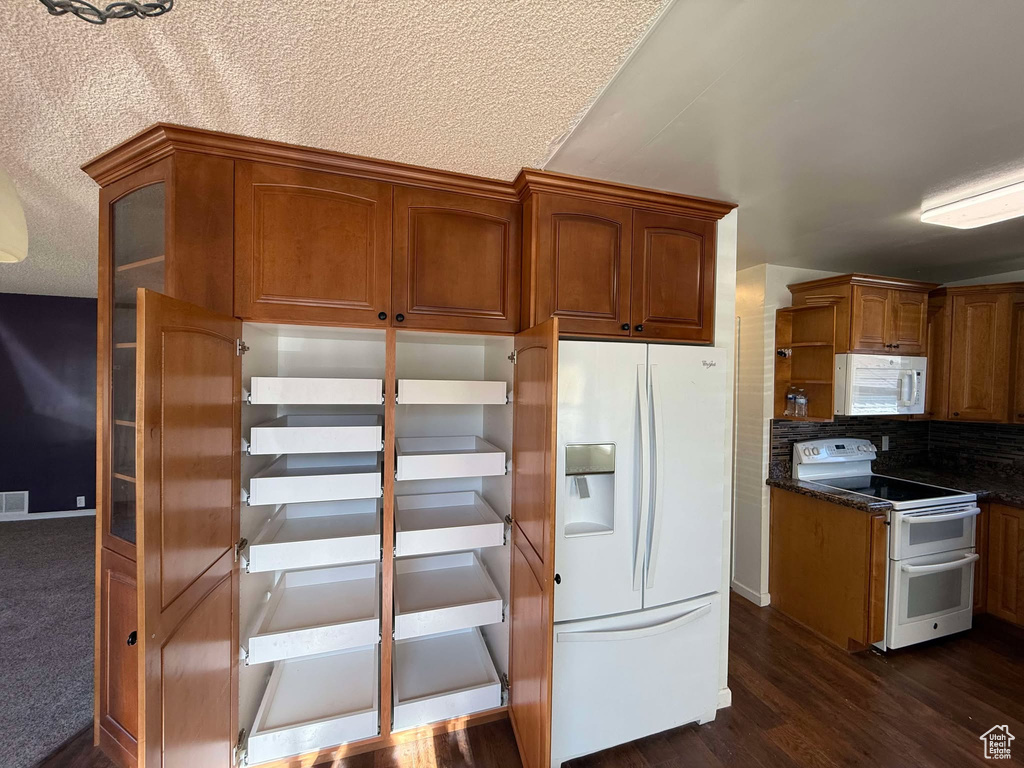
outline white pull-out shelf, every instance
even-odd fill
[[[378,731],[378,647],[374,646],[302,659],[277,662],[257,714],[247,746],[249,765],[263,763],[375,736]]]
[[[473,552],[458,553],[398,560],[394,565],[395,639],[406,639],[502,622],[502,598],[491,579]]]
[[[415,379],[398,379],[397,402],[401,404],[462,405],[504,405],[507,401],[507,385],[505,381],[422,380]]]
[[[293,453],[371,452],[382,450],[382,418],[378,415],[306,415],[292,414],[252,427],[250,435],[249,452],[255,455],[271,455]]]
[[[505,471],[505,452],[477,436],[464,436],[432,437],[405,437],[397,439],[397,480],[416,480],[504,475]]]
[[[250,479],[248,504],[259,505],[371,498],[378,498],[382,495],[380,454],[375,453],[342,453],[338,454],[292,454],[283,456]]]
[[[379,501],[372,499],[364,500],[283,505],[266,524],[248,548],[248,572],[262,572],[372,561],[379,559],[381,544]]]
[[[475,549],[502,545],[504,541],[504,523],[494,510],[474,491],[395,496],[396,556],[400,557]]]
[[[249,403],[256,405],[344,404],[379,405],[383,402],[383,379],[275,377],[251,377]]]
[[[349,649],[376,644],[380,635],[379,604],[379,567],[376,562],[359,565],[322,569],[284,572],[279,579],[256,622],[256,630],[248,641],[248,663],[256,664]]]
[[[501,686],[497,673],[478,629],[469,629],[447,634],[396,642],[394,653],[394,731],[400,731],[501,706]]]

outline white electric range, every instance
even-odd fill
[[[975,494],[873,473],[871,467],[877,455],[875,447],[869,440],[850,438],[803,441],[793,445],[793,479],[815,483],[827,491],[850,493],[891,504],[888,514],[889,532],[889,564],[887,584],[886,636],[881,648],[892,649],[965,630],[972,626],[974,567],[980,556],[975,552],[975,522],[979,512]]]

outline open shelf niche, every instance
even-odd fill
[[[774,418],[801,421],[832,421],[834,417],[834,391],[836,308],[832,303],[779,309],[776,314],[774,398]],[[785,415],[786,397],[791,386],[803,389],[808,399],[808,416]]]
[[[513,382],[512,337],[398,332],[397,340],[396,462],[394,600],[396,638],[393,653],[394,731],[406,730],[500,706],[503,701],[500,679],[508,670],[508,628],[505,617],[509,593],[510,562],[504,518],[511,513],[511,486],[507,471],[512,439],[512,408],[508,406]]]
[[[240,590],[241,665],[239,679],[239,722],[248,732],[248,763],[253,766],[376,736],[379,731],[381,602],[383,391],[386,349],[385,331],[246,323],[242,331],[248,349],[243,357],[242,460],[242,536],[248,541]]]

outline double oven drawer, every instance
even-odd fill
[[[887,633],[886,644],[887,648],[898,648],[968,629],[972,626],[974,569],[979,557],[973,548],[959,550],[901,560],[890,560]]]
[[[976,503],[969,502],[924,510],[892,511],[890,519],[890,556],[894,561],[975,547],[975,521],[980,511]]]

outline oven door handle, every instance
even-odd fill
[[[955,561],[930,565],[918,565],[902,564],[900,569],[904,572],[910,574],[927,574],[943,572],[957,569],[970,564],[980,559],[979,555],[975,553],[966,555]]]
[[[911,516],[909,515],[902,517],[902,522],[910,524],[916,524],[940,522],[962,519],[979,515],[981,511],[979,507],[974,507],[970,509],[950,513],[934,514],[925,514],[917,516]]]

